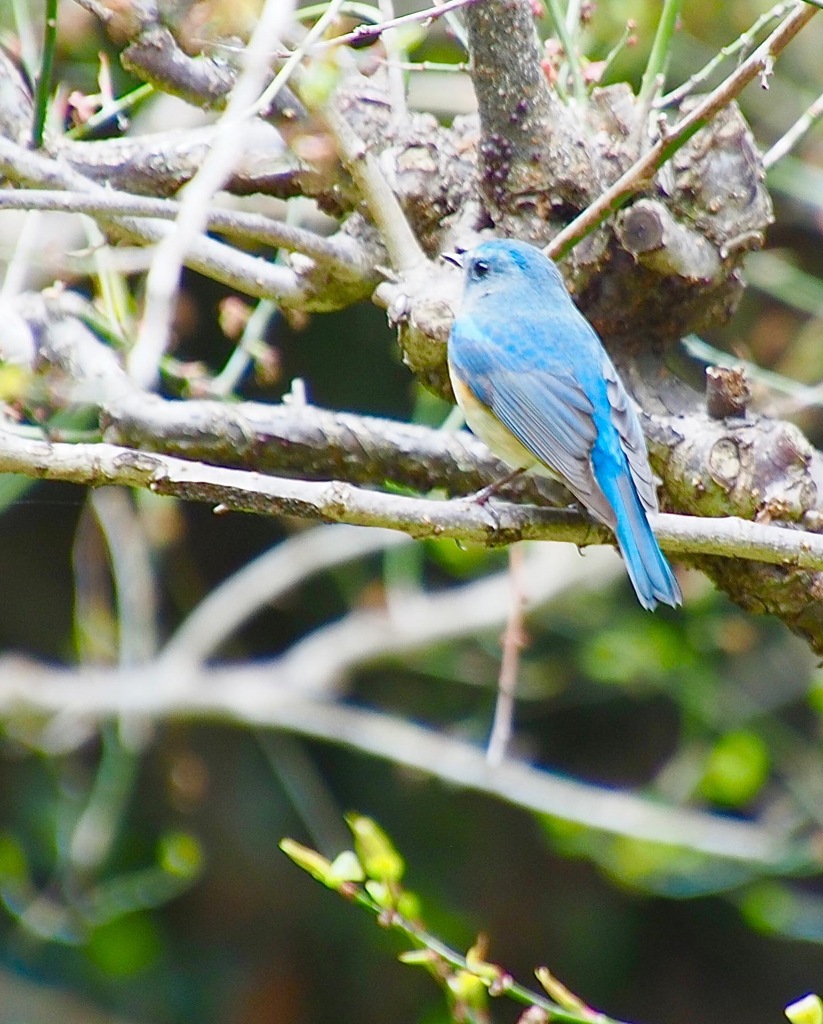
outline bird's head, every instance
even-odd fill
[[[517,294],[521,294],[524,302],[539,296],[542,302],[569,299],[563,279],[554,263],[536,247],[528,243],[511,239],[495,239],[483,243],[468,251],[443,254],[443,258],[464,270],[464,302],[473,302],[489,296],[500,297],[502,292],[512,301],[517,301]]]

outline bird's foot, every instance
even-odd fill
[[[514,470],[501,479],[493,482],[474,493],[466,496],[465,500],[483,506],[487,504],[491,497],[498,493],[500,489],[519,477],[525,471],[525,467],[521,467]]]

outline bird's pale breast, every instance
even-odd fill
[[[515,436],[475,395],[469,387],[450,368],[451,383],[458,403],[472,432],[482,440],[496,456],[512,469],[524,468],[529,469],[547,470]]]

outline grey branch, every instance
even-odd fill
[[[218,129],[213,125],[185,130],[100,140],[90,142],[61,139],[57,147],[58,154],[90,180],[119,189],[150,196],[170,196],[191,179],[215,142]],[[227,190],[238,195],[266,194],[285,199],[299,195],[319,197],[330,203],[336,180],[309,165],[283,146],[282,140],[272,127],[254,120],[249,126],[237,163],[226,184]]]
[[[487,209],[499,231],[536,240],[546,235],[546,223],[556,218],[555,209],[565,204],[575,210],[584,208],[598,191],[597,167],[579,125],[582,112],[563,102],[549,86],[541,64],[540,46],[530,0],[487,0],[466,9],[465,16],[472,62],[472,76],[480,114],[481,137],[478,147],[479,187]]]
[[[185,259],[188,266],[249,294],[261,297],[277,297],[284,303],[299,304],[307,298],[290,269],[249,255],[207,237],[199,237],[192,244]],[[95,196],[106,196],[107,190],[85,178],[63,162],[27,150],[22,146],[0,137],[0,174],[12,181],[29,186],[83,191]],[[121,238],[146,244],[156,243],[166,236],[172,227],[166,222],[126,216],[100,219],[104,226]]]
[[[388,482],[425,493],[434,488],[452,495],[466,494],[503,475],[502,468],[467,432],[447,433],[415,425],[322,410],[310,406],[163,400],[134,388],[110,350],[77,317],[84,317],[81,300],[66,293],[43,299],[22,296],[13,312],[30,329],[29,345],[19,357],[33,369],[42,362],[53,369],[46,382],[58,405],[90,404],[99,410],[105,438],[138,459],[147,459],[146,450],[177,457],[183,476],[170,484],[159,461],[155,488],[233,508],[395,528],[416,536],[443,534],[493,544],[529,537],[565,539],[582,544],[610,539],[569,512],[524,508],[523,502],[562,502],[564,491],[545,490],[542,482],[526,478],[501,494],[520,503],[482,510],[468,502],[429,502],[346,488],[348,483],[382,487]],[[737,418],[717,419],[700,410],[688,415],[645,415],[645,427],[655,468],[666,482],[665,503],[688,514],[673,533],[663,521],[659,533],[667,548],[705,571],[734,599],[750,610],[775,614],[819,650],[823,649],[823,582],[817,558],[823,521],[823,458],[793,425],[746,413],[744,403]],[[238,493],[231,494],[240,477],[214,477],[231,466],[275,475],[246,477]],[[215,466],[199,468],[210,477],[198,479],[195,459]],[[139,487],[151,484],[151,474],[133,482]],[[103,479],[80,475],[83,482],[100,483]]]
[[[146,671],[60,670],[6,658],[0,672],[0,711],[4,716],[24,714],[72,716],[100,721],[133,712],[151,718],[211,718],[280,729],[336,743],[460,786],[496,797],[523,808],[615,834],[692,849],[706,855],[729,858],[758,867],[779,864],[788,854],[786,838],[763,826],[687,808],[668,806],[628,792],[603,788],[557,775],[520,761],[508,760],[491,769],[482,749],[381,713],[353,708],[309,696],[293,688],[272,686],[269,665],[180,670],[173,681],[150,666]]]
[[[367,252],[350,236],[338,235],[329,238],[273,219],[265,215],[212,207],[207,214],[207,227],[230,236],[300,252],[327,265],[329,270],[345,278],[371,280],[373,273]],[[71,213],[83,213],[109,220],[118,217],[141,217],[172,221],[179,213],[180,205],[176,200],[140,196],[111,189],[91,194],[86,192],[31,189],[0,190],[0,209],[59,211]]]
[[[156,493],[210,503],[219,510],[295,516],[303,519],[396,529],[418,538],[451,537],[462,541],[496,546],[523,540],[561,540],[581,546],[612,542],[609,532],[572,511],[501,503],[483,507],[470,499],[445,501],[375,492],[337,481],[294,480],[191,462],[179,458],[136,451],[108,444],[68,444],[33,440],[0,431],[0,472],[13,472],[48,480],[61,480],[93,486],[117,484],[148,489]],[[823,536],[730,518],[713,520],[661,514],[653,518],[653,526],[663,548],[672,554],[713,555],[823,570]]]

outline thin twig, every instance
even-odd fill
[[[14,249],[11,257],[7,259],[0,296],[1,300],[7,300],[21,292],[25,286],[37,261],[35,254],[42,243],[43,231],[42,215],[36,211],[31,211],[24,219],[14,242]]]
[[[213,398],[227,398],[235,393],[261,345],[261,341],[265,336],[269,327],[276,319],[279,314],[278,306],[270,300],[260,300],[253,309],[243,329],[242,334],[234,349],[222,369],[208,384],[208,394]]]
[[[790,152],[795,146],[823,115],[823,93],[821,93],[802,115],[785,133],[779,140],[772,145],[762,158],[763,167],[768,170],[779,160]]]
[[[636,26],[636,22],[628,21],[620,37],[607,54],[603,60],[599,69],[598,81],[604,81],[616,59],[621,55],[631,39],[633,39]]]
[[[117,620],[119,628],[119,663],[124,666],[144,664],[156,655],[158,643],[159,600],[155,570],[150,555],[148,537],[127,492],[121,489],[103,488],[91,494],[91,509],[98,523],[109,553],[117,605]]]
[[[479,961],[477,957],[465,956],[449,946],[420,924],[405,917],[396,910],[388,916],[384,907],[372,897],[366,886],[356,883],[349,886],[345,892],[346,897],[368,910],[386,925],[404,934],[417,946],[426,950],[460,974],[473,976],[479,984],[530,1008],[538,1020],[551,1024],[623,1024],[601,1012],[595,1013],[578,999],[579,1006],[572,1005],[567,989],[564,993],[566,1006],[547,998],[546,994],[531,990],[517,982],[502,966]],[[290,857],[290,840],[283,840],[280,848]],[[442,983],[448,985],[448,976],[443,977],[441,971],[435,971],[435,977]],[[456,1019],[485,1020],[485,1016],[468,1015]],[[537,973],[539,978],[547,972],[542,968]]]
[[[573,39],[568,29],[566,20],[557,0],[547,0],[547,5],[552,17],[552,21],[559,40],[563,48],[566,60],[571,73],[574,95],[580,104],[585,104],[587,95],[586,88],[580,66],[580,56],[575,47]]]
[[[517,677],[521,651],[524,641],[524,607],[525,595],[523,589],[523,550],[521,545],[513,545],[509,551],[510,605],[503,641],[503,648],[499,674],[497,696],[491,732],[487,748],[487,759],[492,766],[499,765],[505,756],[512,735]]]
[[[186,265],[245,293],[262,297],[277,297],[291,304],[297,304],[306,298],[294,275],[288,267],[274,265],[269,261],[251,256],[207,237],[199,237],[192,242],[185,258]],[[0,136],[0,173],[11,180],[30,185],[41,185],[48,189],[63,188],[82,191],[94,196],[105,196],[108,189],[91,181],[62,162],[31,151]],[[113,217],[105,225],[121,236],[146,244],[155,243],[166,237],[171,229],[170,225],[154,220],[126,217]]]
[[[269,52],[281,34],[292,5],[281,0],[267,0],[243,57],[243,65],[219,122],[218,138],[195,176],[186,186],[181,209],[173,229],[161,240],[146,279],[146,300],[137,338],[128,358],[129,371],[136,383],[145,386],[152,386],[169,339],[174,301],[186,254],[204,227],[210,202],[229,175],[239,152],[240,134],[268,72]]]
[[[749,58],[716,89],[677,123],[582,213],[557,235],[545,249],[546,254],[556,259],[563,257],[583,238],[613,214],[635,194],[649,185],[657,171],[665,163],[698,131],[707,124],[757,76],[769,73],[774,59],[817,13],[816,7],[804,4],[796,7],[794,11],[757,49]]]
[[[114,118],[125,121],[125,114],[140,103],[154,94],[156,90],[154,85],[150,83],[143,83],[121,97],[107,101],[92,115],[86,120],[67,131],[65,137],[71,140],[81,140]]]
[[[396,30],[391,30],[384,33],[383,44],[386,50],[387,58],[388,93],[391,105],[393,119],[397,122],[407,115],[406,98],[404,78],[400,65],[406,58],[406,50],[401,45]],[[378,6],[385,22],[394,20],[394,0],[378,0]]]
[[[376,159],[369,151],[367,145],[360,139],[336,106],[332,102],[325,111],[326,122],[335,137],[341,158],[346,165],[359,189],[378,228],[391,258],[393,268],[400,273],[408,273],[423,267],[428,261]]]
[[[694,90],[696,86],[706,80],[721,63],[725,59],[747,49],[765,26],[778,19],[782,19],[795,6],[796,0],[785,0],[758,17],[751,27],[726,46],[721,48],[715,56],[702,68],[675,89],[659,98],[653,105],[659,108],[663,108],[677,104]]]
[[[658,88],[658,83],[663,79],[670,54],[672,39],[679,16],[682,0],[664,0],[663,8],[658,25],[653,44],[642,79],[638,99],[639,108],[646,111],[652,103],[654,95]]]
[[[449,14],[473,3],[482,2],[482,0],[448,0],[444,3],[372,25],[362,25],[347,33],[314,45],[311,52],[315,52],[341,45],[361,44],[373,41],[379,38],[381,34],[390,29],[401,28],[407,25],[421,23],[427,24],[436,19]]]
[[[498,632],[510,616],[512,583],[509,572],[502,571],[438,592],[395,592],[385,608],[356,608],[341,619],[322,626],[295,642],[276,662],[276,679],[281,686],[309,688],[316,694],[339,693],[359,668],[490,632]],[[545,605],[564,593],[600,590],[623,572],[617,555],[603,547],[588,552],[584,560],[571,545],[530,544],[518,575],[520,615]]]
[[[57,39],[57,16],[58,0],[46,0],[44,41],[41,64],[35,87],[34,106],[34,118],[32,128],[32,147],[38,149],[42,146],[43,136],[48,110],[48,103],[51,91],[53,66]]]
[[[308,32],[305,38],[288,57],[271,82],[266,88],[248,112],[249,115],[262,114],[268,110],[277,96],[294,73],[300,63],[310,50],[313,43],[323,35],[330,24],[334,21],[344,0],[330,0],[323,14]]]
[[[368,257],[354,239],[341,236],[323,237],[313,232],[278,221],[261,214],[210,207],[206,219],[206,227],[237,237],[304,253],[346,277],[364,277],[370,274]],[[85,192],[30,189],[0,190],[0,209],[46,210],[101,215],[106,218],[130,216],[174,221],[183,207],[177,200],[141,196],[108,188],[91,193]]]

